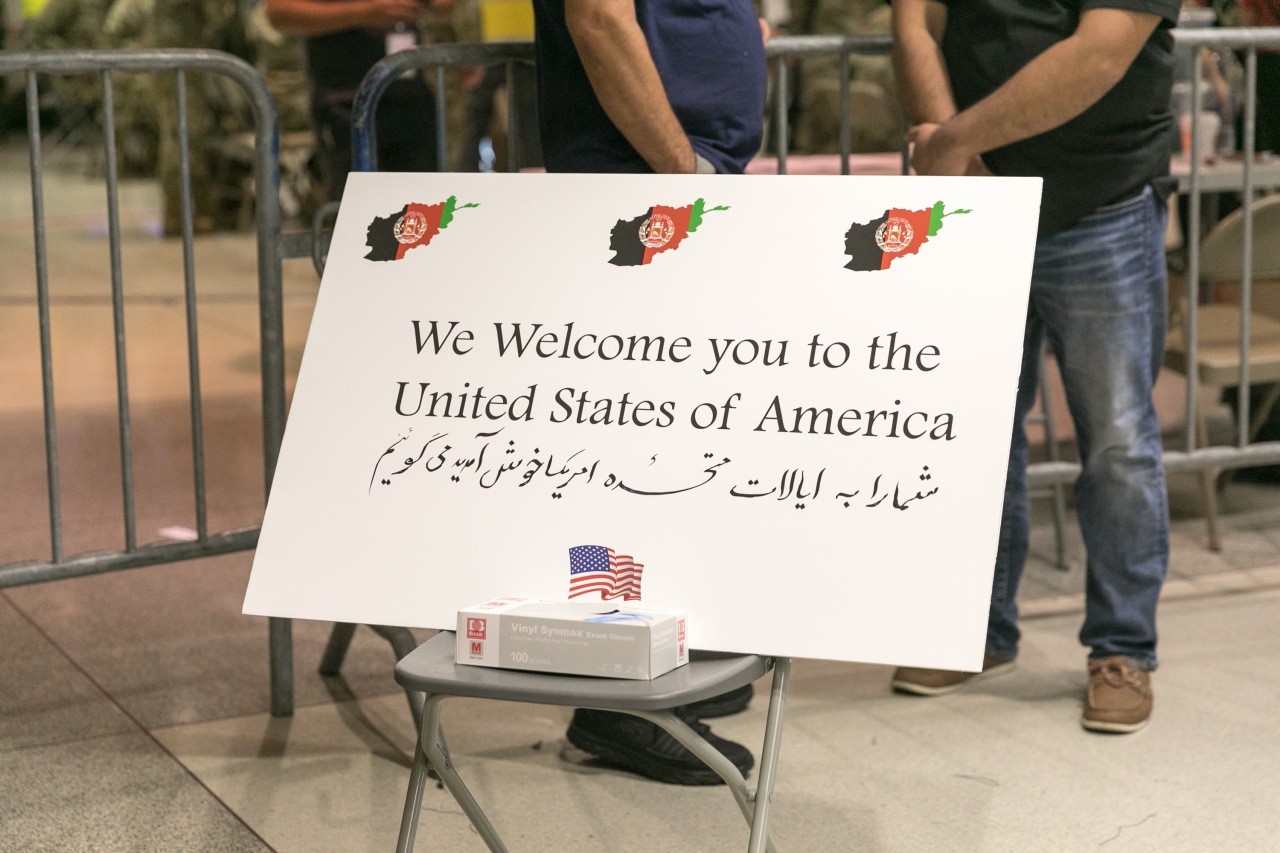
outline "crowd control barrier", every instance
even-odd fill
[[[509,42],[504,43],[429,45],[389,55],[374,65],[362,81],[353,106],[353,168],[357,171],[377,171],[376,132],[372,119],[379,100],[388,85],[405,71],[433,68],[437,94],[444,92],[445,71],[448,67],[506,64],[509,139],[518,140],[515,75],[515,64],[535,62],[533,42]],[[849,113],[850,95],[850,58],[851,54],[886,55],[891,51],[892,40],[886,35],[844,36],[781,36],[772,38],[766,48],[766,56],[774,62],[774,134],[776,141],[779,174],[786,174],[788,81],[787,58],[803,59],[834,55],[839,57],[841,119],[839,137],[842,174],[848,174],[852,132]],[[439,171],[447,171],[446,142],[446,103],[439,95],[436,101],[436,121]],[[520,163],[518,145],[511,143],[508,147],[508,171],[516,171]],[[909,162],[905,145],[903,151],[903,174],[907,174]]]
[[[1260,422],[1250,414],[1249,393],[1239,393],[1235,446],[1207,447],[1199,398],[1204,371],[1199,352],[1203,335],[1199,322],[1202,309],[1200,236],[1205,167],[1199,157],[1191,157],[1187,187],[1189,198],[1185,318],[1166,362],[1187,376],[1185,450],[1164,452],[1164,464],[1168,473],[1203,472],[1280,463],[1280,442],[1252,442]],[[1258,248],[1254,240],[1255,156],[1254,141],[1257,106],[1257,53],[1259,48],[1280,48],[1280,28],[1226,28],[1218,29],[1174,29],[1175,49],[1192,53],[1192,68],[1201,67],[1195,56],[1202,48],[1243,50],[1245,54],[1245,86],[1240,193],[1242,198],[1242,236],[1238,270],[1240,293],[1236,387],[1247,390],[1253,381],[1277,381],[1277,375],[1251,377],[1251,365],[1258,365],[1257,352],[1251,352],[1252,292]],[[1077,463],[1057,462],[1030,465],[1028,475],[1031,487],[1074,481],[1081,471]],[[1201,139],[1200,121],[1191,121],[1191,151],[1199,151],[1215,142]],[[1191,86],[1191,115],[1197,115],[1202,108],[1202,85]],[[1264,251],[1275,257],[1274,233]],[[1280,270],[1268,270],[1270,275],[1280,274]]]
[[[249,550],[257,545],[259,527],[211,532],[207,524],[205,458],[195,284],[193,211],[188,130],[187,71],[219,75],[237,83],[248,97],[254,120],[254,158],[265,487],[269,492],[285,423],[285,396],[281,258],[310,255],[309,241],[281,238],[276,109],[263,79],[253,67],[235,56],[215,50],[170,49],[162,50],[91,50],[0,52],[0,74],[22,74],[25,78],[31,180],[50,544],[49,558],[0,565],[0,589]],[[64,548],[55,398],[41,148],[39,75],[70,75],[97,74],[101,80],[108,228],[123,512],[124,548],[68,555]],[[113,72],[142,73],[175,71],[189,392],[197,539],[189,542],[139,543],[135,512],[133,450],[131,438],[115,130]],[[269,619],[271,712],[278,716],[293,713],[292,641],[290,619]]]

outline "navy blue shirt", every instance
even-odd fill
[[[695,151],[713,164],[720,173],[741,173],[760,147],[767,72],[757,14],[749,0],[635,0],[637,19],[674,112]],[[648,165],[613,124],[596,98],[566,26],[564,0],[534,0],[540,129],[545,164],[549,172],[652,172]]]

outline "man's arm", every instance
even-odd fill
[[[662,83],[637,20],[633,0],[565,0],[566,24],[597,98],[613,123],[651,167],[657,173],[693,173],[696,169],[694,152],[666,97]]]
[[[915,145],[913,164],[919,174],[952,175],[964,174],[972,157],[1056,128],[1084,112],[1120,81],[1161,20],[1158,15],[1106,8],[1085,10],[1074,34],[1041,53],[991,95],[941,124],[927,122],[913,129],[908,137]]]
[[[305,36],[318,36],[360,27],[390,30],[400,23],[413,24],[424,14],[426,4],[413,0],[266,0],[267,16],[273,27],[287,34]]]
[[[956,109],[940,45],[947,18],[947,9],[943,4],[929,0],[895,0],[892,6],[893,66],[901,98],[909,120],[913,125],[925,123],[941,124],[955,115]]]

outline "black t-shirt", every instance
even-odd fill
[[[767,74],[758,17],[749,0],[635,0],[636,15],[672,108],[694,149],[723,173],[740,173],[760,147]],[[564,0],[534,0],[540,129],[543,154],[549,172],[650,172],[650,168],[608,117],[592,89],[565,23]]]
[[[379,30],[367,29],[353,29],[305,39],[309,74],[312,85],[317,89],[328,92],[343,91],[355,91],[364,75],[372,66],[386,55],[385,33]]]
[[[1180,3],[1176,0],[944,0],[948,12],[942,47],[957,106],[961,111],[986,97],[1047,48],[1075,33],[1081,11],[1094,8],[1111,8],[1156,14],[1163,19],[1120,82],[1083,114],[1048,132],[983,154],[984,163],[997,175],[1043,177],[1044,183],[1039,233],[1044,236],[1065,230],[1098,208],[1136,196],[1155,179],[1167,175],[1175,138],[1170,103],[1174,59],[1170,29],[1176,24]]]
[[[361,28],[306,38],[307,67],[311,85],[316,94],[323,99],[332,96],[348,100],[353,96],[364,76],[374,64],[386,56],[386,32],[382,30]],[[381,98],[392,100],[414,94],[424,85],[416,74],[410,79],[392,81]]]

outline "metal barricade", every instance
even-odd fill
[[[50,532],[50,558],[0,565],[0,589],[249,550],[257,545],[259,528],[209,532],[207,522],[205,460],[195,284],[193,208],[188,134],[187,71],[220,75],[237,83],[247,96],[254,117],[254,158],[265,489],[270,489],[285,422],[285,397],[281,257],[298,255],[298,248],[280,237],[278,131],[275,106],[262,78],[254,68],[237,57],[212,49],[0,52],[0,74],[24,74],[26,84],[46,466]],[[50,320],[50,308],[40,131],[38,75],[99,74],[102,86],[107,206],[125,548],[69,555],[64,550]],[[175,71],[181,187],[183,265],[196,527],[196,541],[139,543],[136,523],[127,362],[112,72],[142,73]],[[287,619],[269,619],[272,714],[292,714],[293,698],[291,622]]]
[[[1200,411],[1200,385],[1197,362],[1200,333],[1198,317],[1201,302],[1200,283],[1200,238],[1204,169],[1199,156],[1190,157],[1188,230],[1187,311],[1183,333],[1187,382],[1185,450],[1164,452],[1163,460],[1167,473],[1186,473],[1223,470],[1280,463],[1280,442],[1253,442],[1250,427],[1250,321],[1253,279],[1253,212],[1255,160],[1254,139],[1256,116],[1257,51],[1261,47],[1280,48],[1280,28],[1174,29],[1175,48],[1192,54],[1193,81],[1199,77],[1198,51],[1202,48],[1245,50],[1245,82],[1242,180],[1243,234],[1240,300],[1238,399],[1236,439],[1234,446],[1199,446],[1208,443],[1198,434]],[[1075,481],[1082,470],[1077,463],[1046,462],[1028,466],[1028,479],[1031,489]],[[1191,125],[1191,152],[1199,152],[1202,146],[1200,122],[1192,120]],[[1192,83],[1191,115],[1198,115],[1201,105],[1201,87]]]
[[[888,55],[892,49],[892,38],[888,35],[862,35],[856,36],[818,35],[814,36],[781,36],[770,39],[766,47],[766,56],[774,60],[774,136],[778,165],[778,174],[786,174],[789,138],[788,117],[788,59],[804,59],[835,55],[839,57],[839,88],[840,122],[839,139],[842,175],[848,175],[852,133],[850,109],[851,75],[850,56],[854,54],[867,55]],[[901,174],[908,175],[910,170],[909,149],[904,139],[901,151]],[[904,133],[907,128],[905,115],[900,112]]]
[[[362,81],[353,105],[353,168],[357,171],[377,171],[376,132],[373,120],[379,100],[388,85],[405,71],[433,67],[437,93],[443,93],[446,67],[506,64],[509,140],[518,139],[515,69],[516,62],[533,63],[535,58],[533,42],[506,43],[429,45],[389,55],[375,64]],[[852,133],[850,115],[850,58],[851,54],[888,55],[893,45],[888,35],[833,36],[781,36],[771,39],[766,47],[766,56],[774,61],[775,136],[777,145],[779,174],[786,174],[787,144],[787,99],[788,89],[787,58],[804,59],[835,55],[840,58],[840,134],[841,174],[848,174]],[[443,96],[438,94],[436,101],[437,157],[439,171],[447,171],[446,142],[446,106]],[[517,171],[519,162],[518,144],[508,144],[508,170]],[[905,145],[903,149],[902,173],[907,175],[909,162]]]

